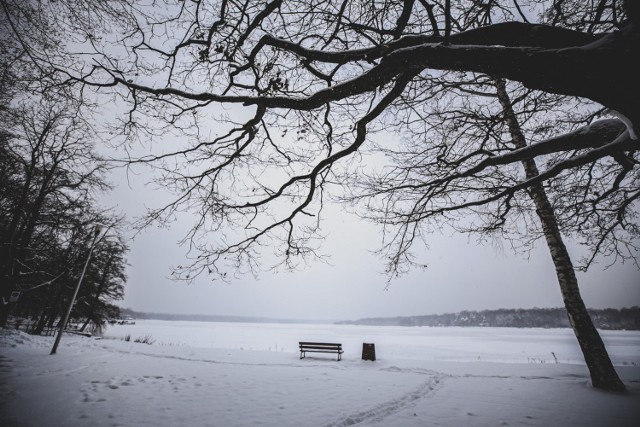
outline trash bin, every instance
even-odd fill
[[[362,354],[362,360],[376,361],[375,348],[375,344],[371,343],[363,343]]]

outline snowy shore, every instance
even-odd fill
[[[108,328],[103,339],[65,335],[57,355],[49,356],[53,337],[35,337],[9,330],[0,330],[0,379],[2,426],[348,426],[352,425],[407,426],[635,426],[640,418],[640,333],[636,331],[601,331],[618,371],[631,392],[627,395],[616,395],[593,389],[570,330],[483,328],[417,328],[320,325],[246,324],[153,321],[149,320]],[[301,340],[326,340],[342,342],[345,348],[344,361],[338,362],[330,355],[318,354],[299,360],[296,342]],[[377,361],[361,361],[362,342],[376,343]],[[155,341],[150,345],[132,341],[147,335]]]

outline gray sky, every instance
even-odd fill
[[[513,255],[506,245],[502,250],[491,245],[478,246],[463,235],[433,235],[429,240],[430,249],[419,252],[420,261],[428,264],[428,270],[415,270],[394,282],[386,289],[387,278],[382,272],[384,262],[369,251],[380,245],[380,228],[336,209],[328,217],[326,231],[329,235],[323,246],[324,253],[331,254],[331,265],[314,263],[299,272],[262,273],[257,281],[249,275],[230,283],[214,282],[204,275],[191,285],[169,280],[169,266],[184,263],[186,248],[178,246],[177,242],[188,228],[188,221],[173,224],[171,229],[150,228],[132,241],[125,298],[120,305],[137,311],[175,313],[252,316],[295,319],[338,320],[386,316],[401,316],[502,308],[559,307],[563,305],[553,266],[544,242],[539,242],[527,261],[525,255]],[[640,305],[640,274],[631,264],[617,265],[603,272],[602,263],[578,275],[583,296],[588,307],[598,308]],[[116,173],[111,180],[118,185],[114,192],[105,196],[104,202],[131,216],[142,213],[145,205],[163,197],[143,185],[144,177],[135,177],[132,189],[125,185],[124,173]],[[578,258],[579,246],[569,245],[573,257]]]
[[[184,264],[186,248],[179,247],[177,243],[189,227],[188,221],[174,224],[170,230],[150,228],[130,243],[128,281],[125,299],[120,305],[136,310],[159,312],[339,320],[378,316],[400,316],[501,308],[558,307],[563,305],[553,266],[544,242],[540,242],[527,261],[525,255],[514,256],[505,244],[504,250],[490,246],[479,246],[462,235],[434,235],[429,238],[430,249],[418,252],[419,261],[429,264],[428,270],[415,270],[387,286],[387,277],[381,273],[384,263],[369,251],[380,246],[380,229],[336,209],[328,218],[325,230],[329,235],[323,246],[324,252],[331,255],[331,265],[315,263],[298,272],[263,273],[257,281],[249,275],[229,283],[214,282],[202,275],[192,286],[169,280],[170,266]],[[630,264],[616,266],[605,271],[598,264],[585,274],[578,275],[586,305],[595,308],[640,306],[640,273]],[[132,177],[132,188],[127,187],[124,171],[116,171],[111,179],[117,186],[115,191],[105,196],[103,202],[132,218],[143,213],[145,204],[156,207],[166,197],[143,185],[148,179],[143,175]],[[172,150],[185,141],[177,141],[165,134],[152,144],[156,150]],[[227,115],[229,107],[210,105],[206,116]],[[570,246],[571,255],[577,260],[580,254],[577,245]],[[220,122],[215,124],[215,133],[222,133]],[[118,110],[112,102],[106,107]],[[233,112],[242,115],[252,111]]]

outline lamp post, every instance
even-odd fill
[[[102,230],[102,225],[95,225],[93,232],[94,234],[89,253],[85,262],[83,269],[68,307],[63,319],[61,321],[58,333],[52,349],[50,355],[56,354],[56,351],[69,318],[71,311],[79,290],[88,265],[99,236]]]

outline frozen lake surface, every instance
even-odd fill
[[[298,341],[339,342],[343,344],[345,359],[361,359],[362,343],[375,343],[377,359],[403,359],[457,361],[485,361],[519,363],[560,363],[585,363],[572,330],[568,329],[427,327],[365,326],[322,324],[237,323],[143,320],[133,325],[111,325],[104,334],[105,338],[121,339],[128,335],[133,339],[149,335],[155,340],[154,345],[166,345],[256,351],[270,351],[298,353]],[[626,365],[640,365],[640,331],[600,331],[615,364]]]

